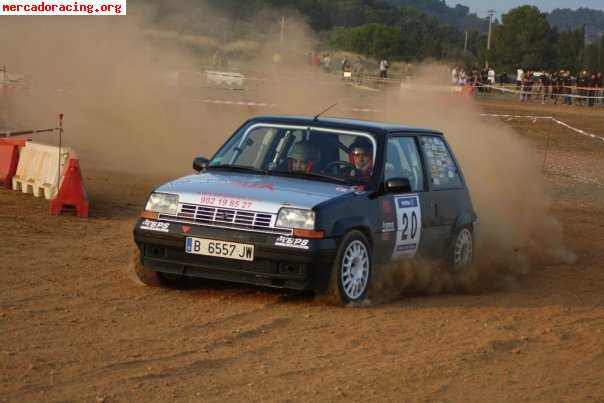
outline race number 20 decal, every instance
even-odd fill
[[[392,258],[396,259],[413,257],[416,253],[418,248],[421,232],[421,209],[418,195],[409,195],[407,196],[395,196],[395,202],[397,218],[397,237]]]

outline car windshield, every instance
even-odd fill
[[[295,176],[310,179],[357,183],[367,182],[372,178],[376,146],[375,140],[371,135],[360,132],[343,131],[313,127],[304,127],[268,124],[255,124],[243,128],[224,144],[208,165],[208,169],[226,169],[276,175]]]

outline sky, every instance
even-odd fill
[[[471,11],[482,17],[486,17],[489,9],[494,9],[497,13],[497,17],[511,9],[523,5],[528,4],[537,6],[543,12],[549,12],[556,8],[566,8],[575,9],[582,7],[596,9],[604,11],[604,0],[515,0],[493,0],[489,1],[481,0],[446,0],[447,5],[453,7],[458,3],[469,7]]]

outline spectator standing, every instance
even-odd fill
[[[554,84],[552,96],[554,100],[554,104],[557,104],[560,99],[560,98],[564,93],[564,72],[565,71],[561,70],[559,72],[555,72],[555,78],[552,79]]]
[[[380,76],[380,78],[387,78],[389,65],[388,61],[384,58],[382,58],[379,64]]]
[[[351,65],[348,59],[344,58],[341,63],[342,75],[342,79],[347,82],[352,80],[352,70]]]
[[[545,104],[544,100],[545,98],[544,93],[545,95],[544,80],[543,82],[544,76],[543,72],[538,76],[533,78],[534,85],[535,87],[534,92],[536,93],[538,101],[539,101],[543,104]]]
[[[467,74],[465,70],[463,69],[462,68],[459,74],[459,78],[458,85],[463,86],[467,84]]]
[[[517,71],[516,81],[517,85],[517,90],[520,90],[522,86],[522,84],[524,77],[524,71],[522,68],[518,68]]]
[[[588,83],[589,88],[590,88],[589,92],[588,105],[593,108],[595,101],[595,96],[596,98],[598,92],[597,87],[597,79],[596,74],[591,74],[591,76],[589,76]]]
[[[488,83],[488,69],[484,68],[481,72],[479,72],[477,85],[480,92],[484,92],[489,90],[489,88],[485,87]]]
[[[331,71],[331,58],[329,54],[330,53],[323,54],[322,65],[325,72],[330,73]]]
[[[542,83],[544,92],[543,95],[542,103],[545,103],[545,99],[546,99],[550,96],[551,90],[551,77],[549,72],[544,72],[543,76],[542,77]]]
[[[533,72],[531,70],[527,70],[525,74],[526,82],[526,100],[527,102],[531,100],[532,96],[534,80]]]
[[[564,103],[564,104],[568,105],[572,105],[572,99],[570,95],[571,95],[572,91],[572,78],[569,70],[566,70],[564,73],[562,86],[563,84],[563,93],[565,94]]]
[[[580,71],[577,77],[576,85],[577,87],[577,94],[581,97],[576,99],[576,103],[579,104],[583,104],[585,100],[585,98],[581,98],[586,96],[585,86],[586,87],[587,86],[586,73],[585,71]]]
[[[596,76],[596,81],[597,95],[599,98],[597,99],[597,103],[604,103],[604,99],[602,97],[604,96],[603,85],[604,85],[602,72],[599,72]]]
[[[451,83],[454,85],[458,85],[459,75],[457,67],[455,67],[452,69],[451,76]]]
[[[530,71],[525,72],[527,73],[523,73],[520,88],[520,101],[523,102],[528,102],[531,89],[530,82]]]
[[[496,79],[496,75],[495,71],[491,66],[488,71],[488,81],[489,85],[494,86],[495,84]]]

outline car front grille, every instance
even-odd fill
[[[275,228],[276,215],[269,213],[265,213],[231,209],[191,204],[180,203],[178,209],[176,216],[163,214],[159,218],[168,220],[221,228],[229,228],[248,231],[276,234],[285,234],[289,235],[292,231],[288,229]]]

